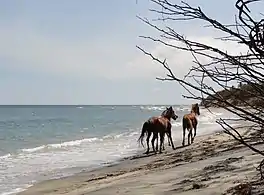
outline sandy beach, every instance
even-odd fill
[[[141,154],[124,159],[120,163],[88,172],[84,172],[69,177],[41,182],[18,194],[21,195],[45,195],[49,194],[86,195],[123,194],[133,195],[136,194],[148,194],[163,195],[178,194],[182,195],[195,194],[199,195],[214,194],[251,194],[262,194],[264,184],[260,182],[255,182],[260,178],[259,173],[256,169],[262,159],[260,155],[256,154],[236,141],[226,134],[222,132],[220,132],[209,135],[197,137],[192,145],[184,147],[180,147],[180,143],[176,143],[177,149],[173,150],[166,144],[166,150],[161,154],[155,154],[145,155]],[[252,132],[244,128],[240,130],[248,142],[255,145],[258,148],[264,148],[263,144],[256,144],[256,139],[252,138]]]

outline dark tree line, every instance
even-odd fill
[[[189,72],[182,78],[177,77],[165,59],[160,58],[145,50],[141,47],[137,46],[142,52],[161,65],[166,69],[167,75],[163,78],[156,78],[162,81],[175,81],[185,88],[187,93],[184,97],[204,102],[206,100],[210,101],[210,106],[214,106],[221,107],[237,116],[237,119],[227,119],[221,118],[216,121],[223,128],[225,132],[241,143],[245,145],[258,154],[264,156],[264,152],[256,148],[255,143],[247,142],[240,134],[238,129],[231,126],[230,120],[236,120],[242,122],[248,121],[248,128],[254,129],[256,133],[254,135],[258,143],[263,142],[262,135],[264,132],[264,114],[263,110],[264,106],[264,19],[264,15],[260,14],[260,19],[253,18],[253,15],[250,10],[250,5],[259,3],[259,0],[237,0],[235,4],[237,12],[233,24],[224,24],[206,14],[201,7],[195,7],[185,2],[177,3],[172,0],[150,0],[155,8],[150,10],[158,17],[155,20],[139,17],[143,22],[159,32],[160,36],[156,37],[146,36],[141,37],[173,49],[191,53],[193,62]],[[188,39],[177,30],[170,25],[184,22],[187,23],[192,21],[200,21],[206,23],[206,29],[215,29],[223,35],[216,38],[224,42],[232,43],[244,46],[246,50],[235,54],[230,51],[221,49],[206,43]],[[224,91],[232,96],[239,102],[244,103],[242,107],[226,98],[222,93],[218,93],[219,89]],[[255,101],[246,101],[242,94],[246,94],[252,96]],[[263,161],[258,168],[261,173],[261,178],[264,179],[262,172]],[[234,83],[241,86],[234,89]]]

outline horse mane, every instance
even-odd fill
[[[167,115],[168,109],[166,107],[166,111],[165,109],[161,114],[162,117],[163,115],[163,117]]]
[[[195,104],[192,104],[191,111],[195,111]]]

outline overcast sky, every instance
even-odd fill
[[[174,70],[175,74],[180,76],[187,72],[191,64],[189,57],[176,51],[170,51],[160,46],[145,42],[137,36],[142,35],[152,35],[156,32],[137,19],[136,15],[152,17],[148,10],[152,6],[148,0],[120,0],[98,0],[94,1],[80,0],[47,0],[43,1],[27,0],[0,1],[0,87],[1,91],[0,104],[173,104],[190,103],[181,97],[184,91],[177,83],[166,83],[155,80],[155,76],[164,76],[164,71],[159,65],[154,63],[137,49],[135,45],[140,45],[155,53],[170,57],[170,63]],[[200,4],[207,13],[220,20],[227,23],[233,21],[235,11],[234,0],[223,0],[219,1],[207,0],[195,0],[196,5]],[[214,42],[210,33],[203,31],[196,22],[196,26],[181,25],[174,25],[176,29],[195,39]]]

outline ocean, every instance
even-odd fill
[[[153,106],[141,105],[136,106],[0,106],[0,191],[2,195],[14,194],[25,189],[36,182],[71,175],[83,171],[97,168],[106,164],[116,162],[122,158],[141,152],[146,151],[137,142],[143,122],[152,116],[160,115],[166,105]],[[220,109],[214,109],[212,113],[205,109],[201,108],[200,112],[197,136],[211,133],[221,128],[214,121],[220,117],[233,117],[230,113]],[[176,146],[181,145],[182,133],[181,121],[183,115],[190,112],[190,105],[174,105],[173,107],[179,118],[172,122],[172,135]],[[166,148],[169,149],[166,138]]]

